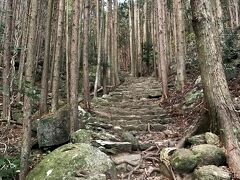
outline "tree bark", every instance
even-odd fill
[[[4,46],[3,65],[3,108],[3,118],[8,121],[8,124],[10,124],[10,110],[11,112],[10,98],[11,94],[10,93],[10,80],[11,76],[10,72],[11,52],[12,39],[13,31],[13,7],[13,0],[7,0],[6,8],[7,12],[6,17],[5,23],[6,21],[6,25],[4,33],[5,33],[4,42]]]
[[[89,47],[89,14],[90,4],[90,0],[86,0],[85,2],[84,9],[84,26],[83,31],[84,35],[83,40],[84,38],[83,47],[83,75],[84,97],[84,104],[86,109],[90,109],[90,97],[89,80],[89,69],[88,65],[89,55],[88,51]]]
[[[96,4],[97,4],[96,9],[97,13],[95,14],[97,14],[96,19],[97,17],[97,47],[98,45],[97,50],[97,64],[96,77],[94,87],[94,97],[97,97],[97,90],[100,79],[100,71],[101,63],[101,59],[102,55],[101,57],[102,51],[101,53],[102,47],[102,39],[103,23],[103,11],[104,13],[102,6],[102,2],[98,0],[95,1],[97,1]],[[100,10],[101,10],[101,14],[100,14]],[[99,13],[100,15],[99,17]]]
[[[42,76],[41,85],[41,91],[40,108],[40,113],[41,115],[47,112],[47,106],[48,88],[48,79],[49,65],[50,49],[51,31],[51,20],[52,16],[53,0],[49,0],[48,3],[47,17],[45,33],[45,43],[44,56],[44,60]]]
[[[58,14],[57,33],[56,47],[55,51],[54,62],[53,76],[52,83],[52,112],[54,112],[58,109],[59,93],[60,72],[61,51],[63,33],[63,25],[64,7],[64,0],[60,0],[59,3]]]
[[[206,0],[191,0],[191,4],[193,15],[193,25],[196,36],[198,53],[198,56],[200,64],[201,74],[202,79],[205,98],[212,123],[212,127],[218,127],[218,130],[220,133],[226,149],[227,151],[227,158],[228,164],[230,168],[233,172],[236,178],[240,178],[240,167],[239,165],[240,159],[239,142],[237,136],[239,133],[239,118],[236,113],[234,107],[228,87],[222,63],[222,56],[218,31],[218,27],[216,25],[214,21],[214,12],[215,8],[211,5],[212,1]]]
[[[73,4],[72,21],[72,29],[71,46],[70,65],[70,106],[71,110],[70,115],[70,132],[72,133],[76,131],[79,127],[78,123],[77,125],[78,115],[78,75],[79,71],[78,54],[78,45],[79,23],[80,7],[79,0],[73,0]]]
[[[37,0],[32,0],[31,3],[31,11],[29,27],[29,34],[28,39],[27,52],[26,67],[25,78],[26,84],[25,88],[23,112],[23,137],[22,141],[21,158],[21,165],[20,180],[24,180],[28,172],[29,166],[30,145],[31,143],[31,118],[32,104],[33,98],[32,100],[31,94],[34,83],[33,73],[34,69],[34,61],[36,56],[35,51],[36,24],[37,12]]]
[[[185,34],[183,10],[182,0],[178,0],[174,2],[178,4],[174,5],[176,6],[176,16],[177,34],[177,78],[176,76],[177,84],[177,89],[183,91],[184,87],[185,75],[185,42],[184,37],[185,39]]]

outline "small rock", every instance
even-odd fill
[[[166,130],[166,126],[165,126],[161,124],[150,124],[150,130],[153,131],[162,131]]]
[[[174,170],[181,172],[187,172],[185,173],[192,172],[197,165],[198,159],[196,155],[194,155],[194,154],[191,150],[187,149],[179,149],[175,151],[171,157],[171,159],[170,161],[172,166]]]
[[[141,158],[141,155],[139,154],[131,154],[123,153],[125,154],[120,154],[112,157],[113,162],[118,165],[124,163],[125,163],[129,164],[133,166],[137,166],[140,162]]]
[[[191,150],[198,156],[199,162],[198,164],[202,166],[203,165],[215,165],[217,166],[224,165],[226,161],[225,153],[224,153],[223,149],[220,148],[215,145],[207,144],[200,144],[202,145],[197,145],[192,147]]]
[[[124,129],[128,131],[147,131],[148,129],[148,125],[146,124],[142,124],[138,125],[137,126],[135,125],[131,125],[123,126]]]
[[[205,135],[206,134],[199,134],[201,135],[196,135],[189,138],[187,140],[191,145],[195,145],[206,144]]]
[[[124,163],[120,164],[116,166],[116,170],[119,172],[126,172],[127,170],[127,163]]]
[[[138,140],[132,133],[128,132],[124,132],[122,135],[123,141],[130,142],[132,145],[133,150],[137,150],[139,146],[139,144]]]
[[[95,142],[100,146],[101,146],[107,149],[113,149],[113,150],[117,152],[115,153],[124,152],[131,152],[132,150],[132,144],[128,142],[114,142],[110,141],[96,140]]]
[[[220,145],[220,141],[218,136],[217,135],[210,132],[206,132],[208,133],[205,133],[205,137],[207,144],[210,144],[219,146]]]
[[[194,174],[195,180],[231,180],[231,177],[230,172],[225,169],[221,167],[219,167],[212,165],[208,165],[210,166],[203,166],[196,169],[195,168]]]
[[[139,149],[142,151],[146,150],[152,146],[154,146],[154,143],[149,142],[145,142],[143,143],[139,143]]]
[[[82,129],[79,130],[75,132],[71,135],[71,141],[74,143],[87,143],[87,144],[91,143],[92,139],[92,132],[88,130]]]

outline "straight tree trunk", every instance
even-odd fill
[[[70,106],[71,110],[70,115],[70,132],[72,133],[76,131],[79,127],[78,123],[77,125],[78,115],[78,75],[79,71],[78,54],[78,43],[79,25],[80,5],[80,1],[78,0],[73,0],[73,4],[72,21],[72,29],[71,46],[70,65]]]
[[[214,11],[216,8],[212,6],[212,1],[206,0],[191,0],[191,4],[193,15],[193,25],[196,36],[197,44],[198,56],[200,64],[201,75],[202,79],[204,92],[209,114],[212,122],[212,126],[217,126],[220,133],[226,149],[228,165],[233,172],[235,177],[233,178],[240,178],[240,168],[239,164],[240,160],[239,141],[237,137],[239,134],[240,125],[238,115],[237,115],[233,104],[224,72],[224,69],[222,63],[222,57],[220,40],[218,32],[218,26],[216,26],[214,16]]]
[[[27,50],[26,68],[27,66],[25,73],[25,80],[28,84],[25,88],[24,100],[23,113],[23,136],[22,140],[21,159],[21,169],[19,177],[20,177],[20,180],[24,180],[28,172],[29,166],[30,144],[31,146],[31,120],[32,102],[33,100],[31,96],[31,93],[34,83],[33,73],[34,69],[35,51],[36,24],[37,12],[37,0],[32,0],[31,3],[31,10],[29,28],[29,32]]]
[[[59,3],[58,14],[57,33],[56,46],[54,60],[53,78],[52,81],[52,105],[51,103],[52,112],[54,112],[58,109],[59,93],[60,72],[61,51],[63,34],[63,26],[64,8],[64,0],[60,0]]]
[[[184,37],[185,39],[184,19],[183,14],[183,9],[182,0],[177,0],[176,3],[177,3],[176,8],[176,15],[177,33],[177,71],[177,78],[176,76],[177,82],[177,89],[183,91],[184,87],[185,75],[185,42]]]
[[[164,23],[165,21],[165,5],[166,1],[165,0],[163,1],[157,1],[158,5],[158,23],[159,27],[158,32],[159,32],[158,36],[159,40],[159,61],[158,66],[159,64],[159,76],[161,76],[163,90],[163,94],[162,99],[167,99],[168,95],[168,83],[167,70],[167,66],[166,49],[165,42],[166,24]]]
[[[48,81],[49,67],[50,49],[51,31],[51,20],[52,16],[53,0],[49,0],[48,2],[47,19],[46,23],[45,36],[46,38],[44,42],[45,42],[44,56],[44,60],[42,76],[41,85],[41,91],[40,108],[40,113],[41,115],[47,112],[47,107],[48,89]]]
[[[105,21],[105,27],[104,42],[104,50],[103,65],[103,94],[107,94],[107,77],[108,61],[108,33],[109,35],[108,28],[108,23],[109,19],[108,14],[109,14],[106,10]]]
[[[136,77],[136,60],[134,54],[135,56],[133,45],[134,47],[134,33],[133,18],[134,20],[133,15],[133,13],[132,8],[133,4],[132,0],[129,0],[129,28],[130,36],[129,34],[130,42],[129,40],[130,44],[130,51],[131,67],[131,75],[134,77]]]
[[[89,80],[89,69],[88,65],[89,55],[88,51],[89,47],[89,14],[90,4],[90,0],[86,0],[85,2],[84,11],[84,24],[83,31],[84,35],[83,40],[84,38],[83,45],[83,77],[84,95],[84,104],[86,109],[90,109],[90,97]]]
[[[10,123],[10,110],[11,112],[10,98],[11,94],[10,93],[10,79],[11,77],[10,70],[11,54],[12,39],[13,33],[13,9],[13,0],[7,0],[7,4],[6,9],[7,12],[6,17],[6,25],[4,33],[5,33],[4,49],[3,62],[3,97],[3,119],[7,120],[8,122],[9,125]]]
[[[113,62],[113,67],[114,73],[113,71],[114,77],[114,82],[115,82],[114,86],[118,85],[120,83],[118,73],[118,68],[119,70],[118,65],[118,4],[117,0],[114,0],[114,4],[113,17],[113,35],[112,33],[113,45],[112,56],[114,64]]]
[[[94,97],[97,97],[97,90],[100,79],[100,73],[101,61],[101,57],[102,51],[101,53],[102,47],[102,39],[103,23],[103,18],[104,8],[102,8],[102,2],[98,0],[96,0],[96,4],[97,4],[96,8],[97,14],[96,12],[97,16],[97,47],[98,45],[97,50],[97,64],[96,77],[94,87]],[[101,14],[99,17],[100,12],[101,10]]]

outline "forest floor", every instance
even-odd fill
[[[137,78],[127,77],[124,83],[119,86],[107,96],[93,100],[92,106],[92,110],[95,119],[106,124],[110,124],[115,127],[106,131],[114,136],[122,138],[123,132],[130,132],[137,140],[140,145],[135,151],[111,155],[113,159],[121,159],[118,167],[118,175],[119,179],[137,179],[160,180],[168,179],[161,175],[165,172],[159,172],[159,164],[160,166],[159,153],[163,147],[173,147],[186,133],[206,111],[202,97],[196,98],[192,104],[186,104],[186,97],[189,92],[197,88],[199,92],[201,88],[197,82],[198,76],[188,77],[184,92],[176,91],[174,85],[174,78],[170,78],[169,89],[170,91],[168,100],[161,101],[161,85],[154,77],[145,77]],[[21,148],[21,143],[22,125],[13,124],[7,128],[5,123],[0,123],[0,154],[7,156],[19,156]],[[237,79],[230,82],[230,89],[236,101],[240,94],[240,86]],[[42,158],[34,153],[32,155],[33,162],[32,166]],[[133,158],[132,162],[124,162],[124,158],[130,159]]]

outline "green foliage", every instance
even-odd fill
[[[0,178],[2,178],[4,180],[10,180],[15,179],[15,178],[20,167],[20,159],[18,158],[9,158],[1,157],[0,155]]]

